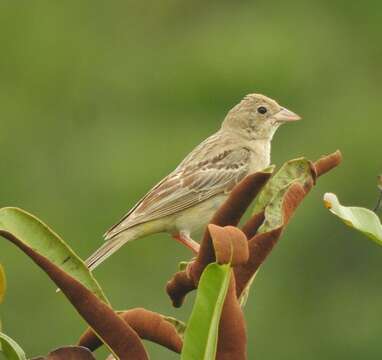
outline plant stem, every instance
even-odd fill
[[[379,198],[378,199],[377,204],[373,211],[376,212],[378,212],[382,204],[382,190],[380,190]]]

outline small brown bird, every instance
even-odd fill
[[[246,176],[266,168],[270,163],[271,141],[278,127],[285,122],[300,120],[299,116],[283,107],[273,100],[263,95],[257,94],[250,94],[228,112],[219,130],[196,147],[179,165],[176,169],[155,186],[115,225],[105,235],[105,243],[85,263],[92,270],[127,242],[153,233],[168,232],[177,240],[196,252],[199,248],[199,244],[191,239],[190,234],[194,231],[204,227],[209,221],[216,210],[224,201],[233,187]]]

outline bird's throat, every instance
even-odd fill
[[[262,170],[270,165],[271,147],[271,141],[268,139],[258,139],[253,141],[252,141],[249,147],[251,148],[253,154],[251,158],[250,167],[251,173]]]

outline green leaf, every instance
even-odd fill
[[[267,206],[275,197],[279,192],[288,187],[294,182],[298,181],[299,183],[303,184],[311,178],[312,174],[310,161],[305,158],[297,158],[284,163],[282,167],[276,173],[266,184],[260,193],[256,198],[254,206],[253,213],[256,214],[264,210]]]
[[[258,228],[258,233],[264,233],[272,230],[284,225],[283,210],[284,195],[286,194],[290,187],[294,183],[298,181],[296,180],[290,183],[283,188],[277,192],[267,205],[265,209],[265,219],[262,225]]]
[[[8,360],[26,360],[26,356],[24,352],[20,346],[12,339],[8,336],[1,332],[0,333],[0,342],[2,347],[1,352],[6,356],[4,357]]]
[[[220,265],[213,263],[208,265],[201,276],[195,303],[185,334],[181,360],[210,360],[215,359],[220,318],[231,275],[231,269],[229,264],[225,265]]]
[[[61,269],[73,277],[92,292],[99,298],[107,304],[108,301],[99,285],[84,263],[66,243],[44,223],[34,216],[21,209],[8,207],[0,209],[0,235],[7,233],[13,235],[27,246],[46,258]]]
[[[6,281],[5,272],[3,267],[0,263],[0,303],[4,302],[3,301],[6,289]]]
[[[325,205],[329,210],[343,221],[347,225],[361,232],[374,241],[380,245],[382,245],[382,225],[380,220],[376,214],[372,211],[366,208],[358,207],[346,207],[341,205],[336,195],[332,193],[326,193],[324,196],[324,201]]]

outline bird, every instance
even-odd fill
[[[213,214],[225,200],[235,185],[248,175],[262,170],[270,165],[271,145],[272,138],[280,125],[301,119],[299,115],[280,105],[274,100],[264,95],[252,93],[247,95],[227,113],[219,130],[194,148],[172,172],[158,183],[142,198],[131,209],[122,219],[109,229],[104,236],[106,242],[87,259],[85,263],[91,271],[128,242],[137,239],[156,233],[167,232],[176,240],[185,245],[195,253],[199,251],[199,244],[191,238],[191,234],[207,225]]]

